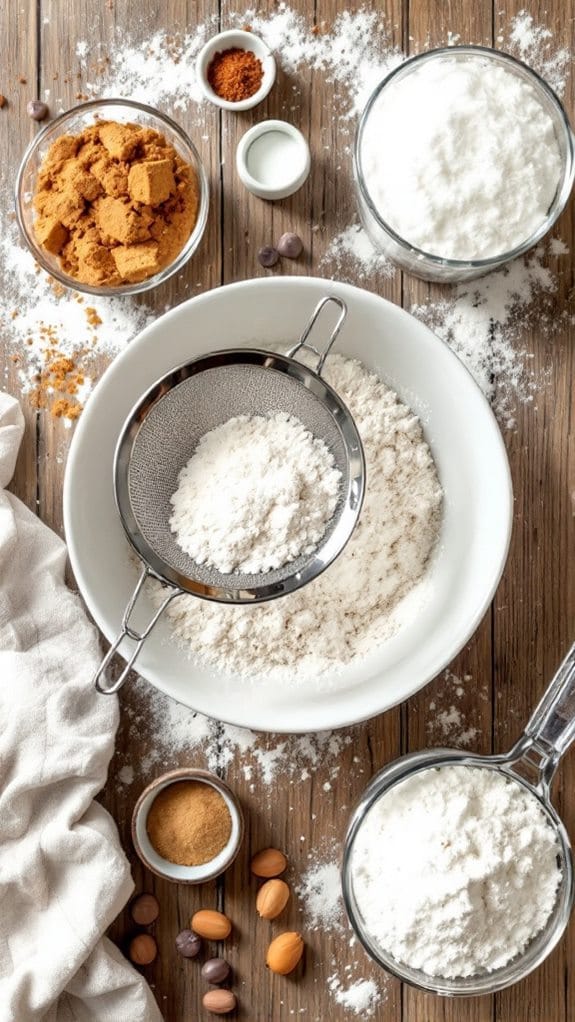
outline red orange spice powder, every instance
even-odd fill
[[[207,70],[208,82],[218,97],[229,102],[237,102],[250,98],[260,89],[263,77],[263,69],[261,61],[257,58],[253,52],[235,47],[215,54]]]

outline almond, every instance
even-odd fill
[[[266,957],[266,964],[273,972],[282,975],[286,975],[294,970],[301,959],[304,949],[304,943],[301,935],[295,932],[285,932],[274,939],[269,946]]]
[[[236,1008],[237,1000],[233,992],[226,989],[215,989],[207,992],[203,997],[202,1002],[204,1007],[212,1013],[222,1015],[232,1012]]]
[[[267,848],[256,853],[252,859],[251,864],[251,870],[257,876],[266,879],[276,877],[283,873],[287,867],[287,860],[284,854],[279,850],[272,848]]]
[[[277,879],[271,879],[264,883],[257,894],[256,903],[256,907],[259,917],[270,920],[275,919],[284,909],[290,897],[290,888],[283,880]]]
[[[200,936],[210,940],[225,940],[229,935],[232,928],[232,923],[224,914],[214,910],[200,910],[193,915],[190,924],[191,929]]]

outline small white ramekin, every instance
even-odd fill
[[[244,821],[241,807],[234,793],[219,777],[204,770],[192,768],[181,768],[169,772],[156,779],[143,790],[134,808],[132,819],[132,838],[134,847],[143,864],[153,873],[172,882],[187,884],[201,884],[218,876],[228,868],[237,856],[244,834]],[[187,866],[173,863],[159,855],[154,848],[147,833],[147,818],[153,802],[162,790],[172,784],[188,780],[196,781],[210,785],[218,791],[223,797],[231,816],[232,828],[228,843],[215,858],[199,866]]]
[[[197,80],[206,98],[215,105],[223,109],[234,111],[246,111],[258,105],[270,92],[276,77],[276,62],[271,51],[261,38],[251,32],[242,30],[229,30],[220,33],[213,37],[206,43],[197,56],[196,65]],[[216,94],[209,83],[207,75],[208,67],[216,54],[233,48],[238,48],[252,52],[262,62],[263,76],[261,86],[251,97],[236,102],[224,100]]]
[[[296,127],[289,123],[281,120],[267,120],[255,125],[243,135],[237,147],[236,158],[237,171],[242,182],[249,191],[258,197],[270,200],[277,200],[285,198],[296,192],[305,182],[309,175],[311,167],[311,157],[308,143],[304,136]],[[284,179],[275,186],[258,180],[251,172],[249,168],[249,150],[255,141],[267,133],[282,133],[297,143],[301,155],[301,159],[294,168],[293,176],[288,180]]]

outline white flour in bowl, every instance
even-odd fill
[[[268,417],[260,415],[233,417],[204,435],[192,456],[179,474],[177,489],[170,499],[173,509],[169,524],[179,546],[199,564],[208,564],[223,573],[264,573],[283,566],[303,554],[310,554],[317,547],[335,510],[340,489],[341,473],[335,466],[333,455],[325,441],[312,435],[298,419],[282,411]]]
[[[365,125],[361,148],[361,165],[367,190],[381,217],[406,241],[435,256],[457,260],[475,260],[499,256],[526,242],[544,222],[555,195],[562,173],[562,161],[552,119],[531,84],[481,56],[462,60],[449,56],[426,61],[404,78],[399,78],[385,87],[375,101]]]
[[[402,612],[407,614],[403,600],[410,594],[410,614],[416,614],[426,594],[424,578],[439,533],[442,492],[436,468],[417,416],[374,374],[359,362],[331,354],[323,374],[351,410],[364,446],[367,474],[367,491],[359,523],[343,553],[320,577],[293,594],[256,606],[228,606],[183,596],[173,601],[166,612],[174,638],[196,659],[243,676],[265,675],[266,680],[283,677],[291,683],[341,667],[387,640],[399,626]],[[163,588],[152,582],[150,589],[155,604],[163,599]]]
[[[399,962],[424,971],[428,975],[448,978],[470,976],[500,968],[523,951],[532,938],[543,929],[553,910],[561,874],[557,865],[557,837],[536,799],[519,784],[490,769],[459,765],[423,770],[395,786],[372,807],[357,835],[351,863],[355,897],[366,928],[380,947]]]

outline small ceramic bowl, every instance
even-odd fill
[[[311,159],[309,146],[303,134],[293,124],[280,120],[266,120],[255,125],[244,134],[238,145],[236,155],[236,165],[241,181],[250,192],[258,197],[269,200],[279,200],[294,194],[307,180],[311,167]]]
[[[243,111],[251,109],[264,100],[271,90],[276,78],[276,64],[273,54],[263,40],[251,32],[240,30],[228,30],[218,34],[208,41],[199,53],[196,62],[197,80],[206,98],[215,105],[223,109],[234,111]],[[234,48],[251,51],[262,62],[263,76],[260,88],[249,98],[233,102],[225,100],[215,93],[208,81],[208,69],[216,53],[228,50]]]
[[[67,111],[53,120],[33,138],[23,157],[16,180],[16,212],[21,233],[36,261],[61,284],[79,292],[106,297],[135,294],[147,291],[162,283],[182,268],[199,246],[207,221],[209,202],[209,189],[207,176],[196,148],[185,132],[168,116],[153,108],[130,100],[118,99],[105,99],[86,102]],[[99,286],[83,283],[63,271],[58,256],[53,255],[37,242],[34,229],[35,214],[33,200],[37,176],[50,145],[61,135],[78,134],[99,120],[131,123],[160,132],[175,149],[180,157],[195,170],[200,191],[200,200],[196,223],[187,240],[173,261],[157,273],[141,281],[117,286]]]
[[[244,822],[242,810],[237,798],[230,788],[217,776],[207,771],[191,768],[183,768],[171,771],[156,779],[143,790],[134,808],[132,819],[132,838],[135,850],[145,866],[156,875],[173,882],[185,884],[200,884],[213,879],[221,874],[229,867],[236,857],[242,842],[244,833]],[[159,855],[154,848],[147,834],[147,817],[153,803],[160,792],[170,785],[181,781],[198,781],[211,786],[221,794],[225,801],[231,816],[232,824],[230,839],[224,849],[213,859],[199,866],[188,866],[175,864]]]

